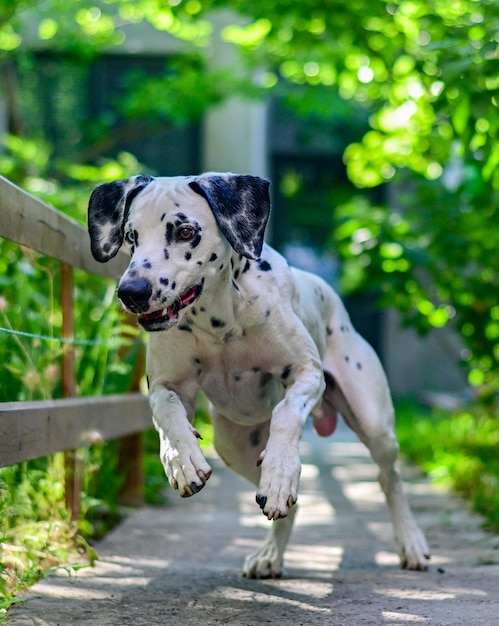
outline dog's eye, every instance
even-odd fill
[[[125,232],[124,237],[125,242],[130,246],[134,246],[136,243],[136,232],[132,230],[129,230]]]
[[[189,226],[182,226],[178,231],[178,238],[181,240],[186,241],[192,239],[192,238],[195,234],[195,229]]]

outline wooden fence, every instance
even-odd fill
[[[120,439],[120,469],[125,473],[125,483],[120,494],[123,504],[139,505],[142,501],[143,476],[142,471],[141,432],[151,427],[151,414],[147,400],[141,393],[134,393],[97,397],[74,398],[76,387],[73,344],[69,341],[63,344],[62,363],[62,385],[64,398],[44,401],[0,403],[0,467],[46,456],[64,450],[66,457],[66,503],[75,517],[79,514],[80,484],[76,449],[104,440]],[[127,263],[126,253],[121,253],[108,264],[99,264],[91,257],[88,233],[82,225],[30,195],[0,176],[0,236],[61,261],[61,291],[60,296],[63,320],[62,327],[62,338],[71,340],[74,335],[73,302],[73,267],[112,279],[119,277]]]

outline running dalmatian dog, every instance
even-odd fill
[[[334,431],[339,412],[369,450],[380,471],[379,478],[389,508],[402,567],[414,570],[427,569],[428,546],[410,511],[396,463],[398,446],[394,432],[394,413],[385,375],[373,349],[355,332],[339,296],[319,277],[291,267],[281,255],[263,242],[270,211],[269,182],[255,176],[211,173],[189,177],[154,177],[141,175],[100,185],[91,194],[88,219],[93,257],[103,263],[115,256],[125,240],[131,254],[131,263],[119,282],[118,295],[126,310],[138,316],[138,325],[151,334],[147,351],[147,370],[154,424],[160,436],[161,460],[171,485],[184,498],[201,491],[212,472],[198,445],[199,434],[193,426],[196,393],[201,389],[211,402],[215,448],[225,464],[258,486],[256,500],[266,517],[273,521],[269,536],[260,550],[246,558],[243,575],[254,578],[277,577],[282,573],[283,555],[292,528],[300,474],[299,442],[307,419],[311,414],[317,434],[327,436]]]

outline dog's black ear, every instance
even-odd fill
[[[102,184],[93,191],[89,200],[88,215],[88,229],[90,237],[92,254],[95,259],[102,263],[109,261],[117,254],[123,242],[124,232],[124,226],[127,219],[131,203],[136,196],[154,179],[150,176],[137,175],[130,178]]]
[[[256,259],[260,257],[264,239],[265,230],[270,213],[269,181],[256,176],[228,174],[205,174],[188,183],[191,189],[205,198],[209,205],[223,234],[236,252],[250,259]]]

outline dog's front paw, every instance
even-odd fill
[[[164,433],[160,431],[160,458],[167,477],[173,489],[178,490],[181,497],[189,497],[200,491],[204,487],[212,472],[211,468],[205,459],[197,442],[195,430],[186,437],[186,441],[180,441],[174,446]]]
[[[261,467],[261,475],[259,487],[256,496],[256,500],[263,512],[269,520],[276,520],[287,516],[290,508],[297,502],[299,481],[301,467],[298,450],[294,453],[288,453],[284,456],[270,453],[266,450],[262,454],[259,460]]]

